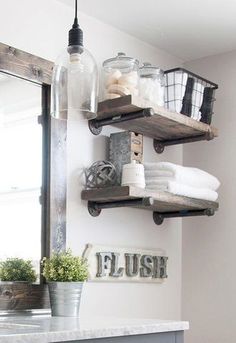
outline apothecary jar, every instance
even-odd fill
[[[126,54],[120,52],[115,58],[111,58],[104,61],[103,66],[103,81],[104,85],[103,98],[104,100],[108,99],[112,99],[127,95],[139,96],[139,61],[134,58],[126,56]]]
[[[152,66],[151,63],[143,63],[143,65],[140,69],[140,90],[139,88],[140,95],[143,99],[147,100],[159,106],[164,106],[164,95],[165,91],[164,76],[164,72],[158,67]]]

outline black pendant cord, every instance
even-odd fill
[[[69,32],[69,47],[74,46],[83,46],[83,32],[80,28],[78,22],[78,2],[79,1],[75,0],[75,13],[74,22],[72,28]]]
[[[79,1],[75,0],[75,19],[79,20],[78,19],[78,2]]]
[[[72,28],[77,28],[79,27],[78,22],[78,2],[79,1],[75,0],[75,9],[74,18],[74,22]]]
[[[74,21],[73,28],[77,28],[79,26],[78,23],[78,2],[79,1],[75,0],[75,8]]]

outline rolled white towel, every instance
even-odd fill
[[[178,183],[186,185],[193,187],[209,189],[215,191],[219,188],[220,184],[218,179],[212,175],[204,171],[197,168],[186,167],[168,162],[160,162],[158,163],[144,163],[145,172],[145,176],[146,180],[151,180],[151,178],[170,177],[170,181],[175,181]]]
[[[204,188],[199,188],[193,187],[175,182],[173,181],[159,181],[161,182],[156,181],[153,183],[149,183],[147,180],[146,185],[146,189],[154,190],[159,191],[166,191],[173,194],[178,195],[199,199],[211,201],[216,201],[218,197],[218,193],[212,190]]]
[[[195,119],[196,120],[200,120],[201,118],[201,114],[199,111],[202,104],[203,98],[204,89],[204,85],[199,82],[195,82],[192,96],[192,106],[191,117]]]

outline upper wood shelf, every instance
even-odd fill
[[[89,212],[94,216],[98,216],[103,208],[128,207],[139,208],[149,210],[154,212],[154,219],[157,224],[161,224],[164,218],[189,216],[200,215],[213,215],[218,208],[219,204],[215,202],[175,195],[167,192],[159,191],[154,191],[128,186],[118,186],[114,187],[86,190],[82,191],[81,199],[89,201]]]
[[[100,134],[102,126],[109,125],[113,125],[119,128],[142,134],[155,140],[154,146],[158,152],[163,152],[164,146],[204,140],[210,140],[218,136],[218,131],[214,127],[198,121],[181,114],[167,110],[141,98],[129,95],[123,97],[104,101],[99,103],[97,118],[94,120],[90,121],[90,129],[96,134]],[[153,109],[150,111],[146,110],[148,109]]]

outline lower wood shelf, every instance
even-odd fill
[[[88,207],[89,213],[93,216],[98,216],[103,208],[129,207],[149,210],[153,212],[153,218],[156,224],[160,225],[165,218],[181,217],[206,215],[209,216],[213,215],[220,205],[216,202],[175,195],[170,193],[161,191],[159,192],[127,186],[119,186],[115,187],[86,190],[82,191],[81,198],[88,201]]]

